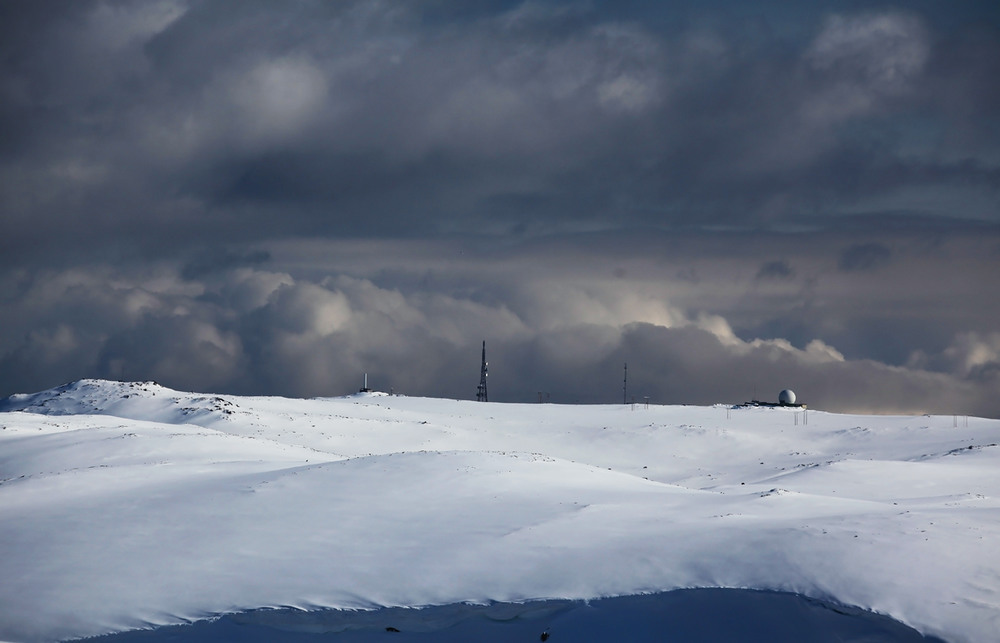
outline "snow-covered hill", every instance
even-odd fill
[[[359,609],[620,596],[696,587],[750,588],[788,592],[880,612],[947,641],[992,641],[1000,629],[1000,421],[976,418],[856,416],[781,408],[514,405],[367,394],[312,400],[180,393],[154,384],[85,380],[36,394],[14,396],[0,403],[0,632],[7,641],[52,641],[192,620],[263,607]]]

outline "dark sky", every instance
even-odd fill
[[[0,3],[0,393],[36,391],[82,377],[150,379],[184,390],[301,396],[340,395],[358,389],[365,371],[374,387],[415,395],[475,398],[481,341],[489,343],[491,401],[621,402],[623,363],[629,363],[630,394],[662,403],[738,402],[791,387],[812,409],[1000,415],[1000,6],[991,2],[595,2],[57,1],[13,1]]]

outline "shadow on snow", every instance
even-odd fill
[[[309,643],[352,643],[430,641],[445,643],[515,643],[519,641],[615,641],[638,643],[669,641],[679,643],[734,641],[747,643],[852,642],[876,643],[943,642],[936,637],[924,637],[914,629],[883,615],[788,593],[732,589],[692,589],[653,594],[582,601],[559,600],[482,605],[460,604],[423,608],[387,608],[369,611],[268,609],[225,615],[216,619],[92,638],[95,643],[200,643],[234,641],[250,643],[282,641]]]

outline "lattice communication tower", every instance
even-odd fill
[[[477,401],[482,402],[487,402],[488,400],[487,386],[488,366],[486,358],[486,343],[484,339],[482,349],[481,376],[480,383],[477,389]]]

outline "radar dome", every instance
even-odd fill
[[[784,405],[790,405],[795,404],[796,398],[795,392],[789,389],[784,389],[779,393],[778,400],[779,404]]]

